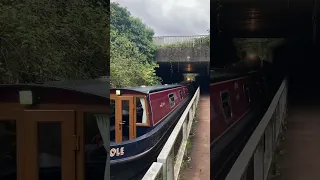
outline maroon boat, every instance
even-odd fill
[[[253,124],[257,122],[255,118],[260,113],[261,115],[261,96],[263,92],[262,79],[260,73],[255,71],[244,73],[229,73],[218,70],[211,70],[210,94],[211,112],[210,110],[211,117],[210,125],[211,157],[211,164],[215,165],[213,174],[211,175],[218,174],[219,169],[224,169],[222,167],[234,152],[234,148],[238,148],[237,143],[234,143],[235,139],[245,135],[242,133],[247,130],[248,125]],[[221,167],[217,167],[217,165],[221,165]]]

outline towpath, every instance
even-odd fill
[[[200,101],[198,111],[199,109],[199,113],[196,119],[197,121],[193,126],[193,131],[194,135],[191,140],[191,154],[190,152],[191,161],[188,167],[184,169],[181,173],[181,178],[179,179],[186,180],[210,180],[210,95],[200,94]]]
[[[319,169],[320,165],[320,142],[319,138],[320,136],[320,105],[310,105],[291,106],[289,109],[289,113],[287,119],[288,124],[288,128],[285,134],[285,141],[281,143],[280,148],[283,153],[276,161],[280,175],[270,179],[275,180],[320,180],[320,173]]]

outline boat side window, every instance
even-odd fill
[[[249,87],[245,85],[243,85],[243,89],[245,93],[246,99],[246,100],[248,103],[251,102],[250,91],[249,92]]]
[[[0,120],[0,142],[1,146],[0,151],[0,179],[5,179],[3,180],[10,179],[16,179],[17,177],[17,148],[16,150],[17,145],[17,141],[16,137],[17,133],[16,128],[16,121],[14,120]]]
[[[226,120],[231,118],[232,116],[232,112],[230,100],[230,96],[228,91],[224,91],[226,92],[222,92],[221,95],[222,106]]]
[[[113,100],[110,100],[110,112],[111,110],[110,119],[110,142],[115,142],[115,100],[111,99]]]
[[[169,98],[170,107],[173,107],[175,104],[174,94],[172,93],[171,92],[168,96]]]
[[[182,91],[180,90],[179,92],[180,98],[181,101],[183,98]]]
[[[144,97],[136,97],[136,123],[148,124],[147,119],[146,102]]]
[[[85,163],[85,180],[98,179],[104,179],[105,173],[105,167],[107,163],[107,153],[109,149],[107,145],[107,141],[109,140],[107,123],[109,123],[109,116],[105,113],[85,113],[83,121],[84,133],[84,138],[83,136],[84,141]],[[113,102],[111,100],[110,104]]]

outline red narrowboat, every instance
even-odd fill
[[[128,88],[119,88],[110,90],[111,107],[110,124],[110,139],[111,143],[110,148],[110,163],[111,179],[130,179],[148,168],[158,155],[161,149],[177,121],[183,112],[190,98],[190,93],[187,85],[173,85],[147,86]]]
[[[210,100],[211,106],[210,115],[210,130],[211,152],[211,164],[214,164],[216,174],[220,167],[215,166],[222,163],[226,160],[221,161],[222,154],[226,151],[231,152],[230,147],[231,142],[235,140],[236,137],[243,135],[239,133],[242,133],[248,125],[253,123],[254,119],[261,111],[259,108],[261,107],[261,96],[263,91],[260,74],[258,72],[240,73],[228,73],[211,69],[210,80],[211,78],[210,87]],[[228,154],[226,158],[231,158]],[[219,158],[219,163],[217,162]]]

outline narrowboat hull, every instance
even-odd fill
[[[211,149],[210,154],[211,172],[211,178],[217,180],[224,179],[226,174],[238,155],[253,131],[260,120],[265,108],[264,98],[265,94],[264,88],[261,79],[261,74],[257,73],[247,73],[243,74],[233,74],[227,77],[222,76],[211,84],[210,83],[211,106],[211,129],[216,132],[211,132]],[[224,114],[222,102],[222,95],[216,95],[220,92],[225,92],[228,91],[230,95],[231,107],[233,115],[230,122],[227,122],[226,118],[220,114]],[[249,94],[250,100],[246,99],[247,95],[245,90],[246,88],[250,89]],[[242,89],[237,87],[242,87]]]
[[[259,117],[261,111],[257,108],[251,110],[242,118],[236,123],[227,131],[216,141],[212,144],[210,154],[211,172],[211,177],[215,180],[223,180],[228,172],[228,170],[236,159],[244,145],[246,141],[253,131],[256,126],[260,120]],[[220,166],[216,166],[218,163]]]
[[[130,142],[125,142],[109,147],[112,148],[118,149],[122,147],[125,149],[125,156],[120,159],[114,160],[111,159],[110,165],[111,179],[114,180],[137,179],[141,179],[146,171],[156,159],[166,141],[167,140],[175,125],[177,123],[185,108],[188,104],[191,98],[189,94],[189,97],[184,100],[185,101],[171,113],[161,122],[157,125],[149,132],[135,139]]]

